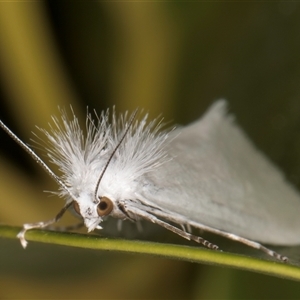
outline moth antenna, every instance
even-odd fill
[[[49,176],[53,179],[64,189],[65,189],[74,200],[75,198],[68,188],[55,174],[41,158],[27,145],[19,138],[0,120],[0,126],[13,140],[33,158],[46,172]],[[61,218],[74,201],[71,201],[65,205],[53,219],[43,222],[34,223],[28,224],[24,224],[22,229],[17,236],[19,239],[23,248],[26,248],[28,242],[27,242],[25,238],[25,234],[28,230],[38,228],[43,228],[48,226],[60,220]]]
[[[110,156],[101,174],[100,175],[96,185],[94,195],[94,199],[97,199],[97,195],[100,183],[103,177],[106,170],[118,148],[119,148],[127,134],[137,114],[138,110],[137,108],[133,113],[129,121],[129,123],[122,137],[117,145]]]
[[[75,198],[72,194],[68,188],[58,177],[39,156],[27,145],[15,134],[0,120],[0,126],[15,142],[33,158],[46,172],[49,176],[53,179],[65,190],[66,190],[73,199]]]

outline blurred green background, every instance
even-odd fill
[[[162,114],[166,121],[185,124],[199,117],[212,102],[221,97],[228,99],[230,111],[235,114],[237,121],[261,150],[282,168],[291,182],[300,188],[300,3],[294,2],[255,3],[237,2],[112,2],[39,1],[35,2],[0,2],[0,116],[24,141],[29,142],[36,125],[46,128],[52,114],[58,114],[57,106],[68,108],[72,104],[77,116],[84,120],[87,105],[99,111],[115,104],[119,111],[143,108],[153,117]],[[33,243],[24,251],[17,240],[13,241],[1,239],[0,244],[0,298],[61,298],[84,299],[92,298],[107,299],[143,298],[184,299],[271,299],[300,298],[300,283],[251,273],[163,259],[45,245]],[[56,185],[1,131],[0,181],[1,223],[15,225],[49,219],[62,207],[62,200],[46,195],[42,190],[56,190]],[[75,220],[67,215],[62,224],[69,224]]]

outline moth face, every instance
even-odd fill
[[[102,222],[103,218],[104,217],[109,215],[112,211],[114,207],[113,201],[106,197],[99,197],[99,201],[91,201],[89,196],[89,201],[84,201],[86,197],[79,197],[81,198],[76,201],[75,199],[73,202],[73,207],[77,214],[79,214],[83,219],[84,223],[88,230],[88,232],[92,231]]]

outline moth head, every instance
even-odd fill
[[[93,231],[103,220],[103,218],[110,215],[114,208],[113,201],[106,197],[99,197],[98,201],[85,201],[88,200],[84,195],[79,199],[73,201],[73,208],[77,214],[83,218],[84,223],[88,230],[88,232]]]

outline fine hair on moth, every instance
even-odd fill
[[[57,176],[43,160],[26,144],[21,140],[0,120],[0,127],[40,165],[59,186],[58,195],[66,200],[65,205],[52,220],[42,222],[25,224],[18,236],[23,247],[28,246],[24,235],[29,229],[44,228],[55,223],[69,210],[82,220],[79,225],[85,225],[88,232],[101,228],[100,223],[109,216],[122,220],[140,221],[145,220],[161,226],[188,240],[192,240],[210,249],[218,250],[218,246],[190,232],[190,228],[208,232],[236,241],[261,251],[274,258],[286,262],[287,258],[262,244],[289,246],[300,244],[300,219],[297,214],[300,210],[300,196],[296,189],[286,181],[281,171],[268,160],[251,142],[234,120],[233,116],[227,113],[227,104],[225,100],[217,100],[202,117],[189,125],[169,130],[162,130],[161,120],[155,119],[148,122],[148,115],[144,114],[140,121],[136,121],[137,109],[130,115],[126,113],[117,117],[115,110],[103,112],[94,120],[91,115],[87,114],[85,136],[79,125],[79,122],[72,110],[72,119],[68,118],[65,111],[61,110],[59,118],[53,116],[49,131],[39,128],[44,137],[39,137],[39,145],[46,138],[46,152],[50,162],[58,166],[63,176]]]

